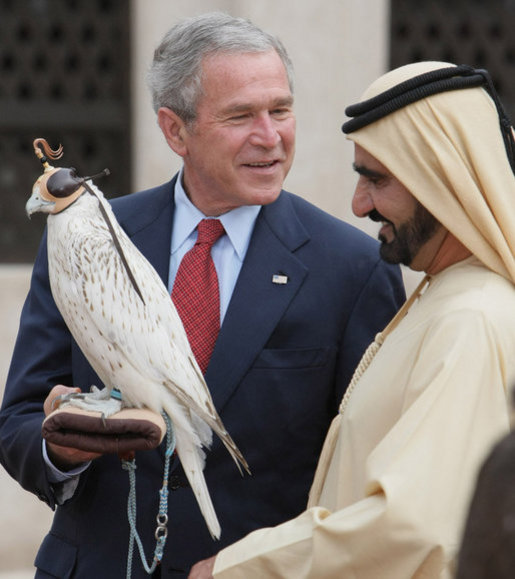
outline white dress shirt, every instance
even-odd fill
[[[213,246],[211,253],[219,281],[220,295],[220,320],[223,321],[226,312],[249,245],[254,226],[261,206],[251,205],[239,207],[223,214],[218,217],[224,227],[226,234],[217,240]],[[171,293],[177,271],[184,254],[193,247],[198,235],[196,228],[199,222],[207,217],[194,206],[187,196],[182,185],[182,170],[178,177],[175,187],[175,208],[171,240],[170,265],[168,288]]]

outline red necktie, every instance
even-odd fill
[[[202,372],[205,373],[216,341],[220,326],[220,304],[218,280],[214,264],[211,255],[211,247],[225,232],[223,226],[219,220],[213,219],[203,219],[198,225],[198,236],[194,247],[185,254],[178,269],[172,292],[172,298],[182,321],[193,352]]]

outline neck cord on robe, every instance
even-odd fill
[[[376,335],[373,342],[367,348],[359,363],[347,388],[339,408],[339,414],[342,414],[357,383],[367,369],[386,338],[398,325],[407,314],[412,305],[420,296],[429,284],[431,278],[430,274],[426,274],[416,288],[384,330]]]
[[[420,296],[429,284],[432,276],[428,274],[426,274],[413,292],[384,330],[376,335],[374,340],[368,347],[361,359],[346,390],[345,394],[340,405],[338,413],[332,422],[326,437],[324,444],[318,463],[311,489],[309,495],[308,508],[318,504],[322,490],[336,445],[340,423],[344,412],[352,393],[360,379],[367,369],[386,338],[397,326],[407,314],[412,305]]]
[[[455,237],[448,230],[428,269],[426,269],[426,274],[409,298],[400,309],[384,330],[376,335],[374,340],[369,346],[362,357],[347,388],[339,408],[339,413],[342,414],[350,396],[352,390],[370,364],[373,358],[388,335],[393,331],[408,312],[412,305],[420,296],[429,283],[432,276],[438,273],[449,266],[460,261],[472,255],[470,251]]]

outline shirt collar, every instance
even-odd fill
[[[200,221],[206,217],[200,210],[195,207],[188,197],[182,185],[183,168],[181,170],[175,183],[175,206],[171,245],[171,254],[175,253],[192,234]],[[261,207],[258,205],[241,206],[221,215],[218,219],[222,222],[227,235],[240,261],[244,259],[250,240],[254,225]]]

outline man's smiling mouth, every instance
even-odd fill
[[[273,161],[264,162],[260,162],[248,163],[245,165],[252,167],[269,167],[273,165],[278,162],[276,160],[271,160]]]

